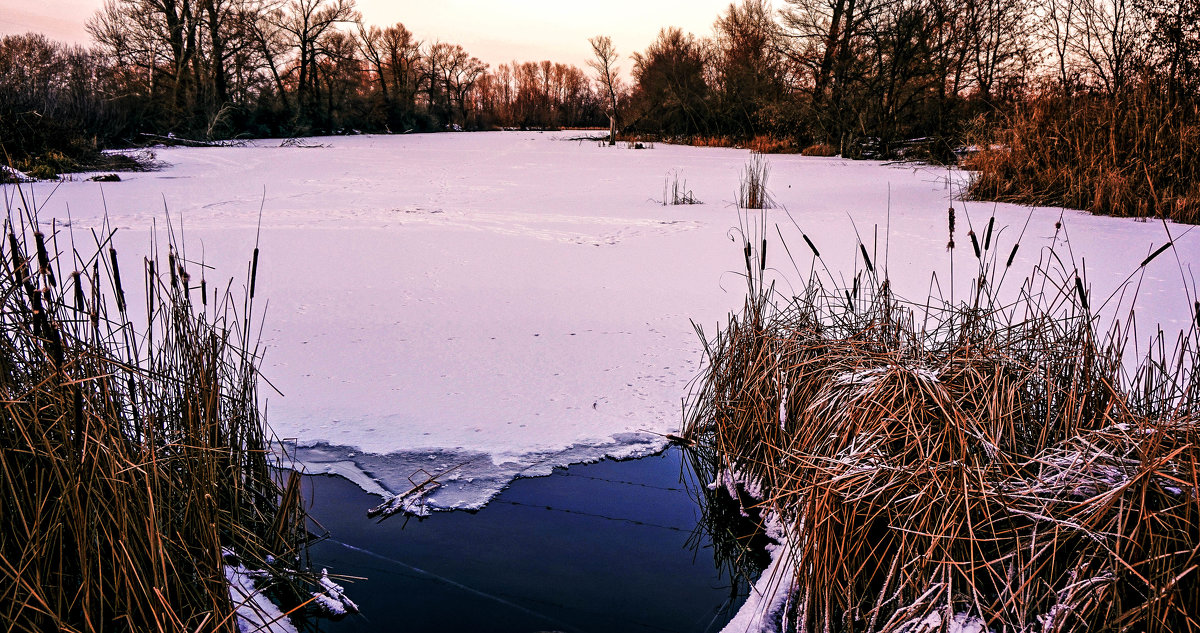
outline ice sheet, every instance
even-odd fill
[[[59,236],[60,251],[72,236],[85,250],[106,206],[122,260],[136,266],[149,244],[152,222],[165,226],[164,205],[184,228],[189,259],[205,259],[210,289],[233,278],[235,291],[241,287],[263,207],[258,296],[267,301],[264,374],[285,396],[266,390],[269,422],[312,470],[347,473],[369,491],[402,493],[423,473],[455,467],[428,501],[435,507],[478,507],[517,474],[539,474],[569,462],[650,453],[664,446],[661,434],[677,430],[686,383],[698,372],[702,349],[689,320],[712,328],[744,298],[738,212],[733,204],[748,151],[659,145],[641,151],[566,139],[575,133],[508,132],[321,138],[321,147],[279,147],[279,141],[254,141],[242,147],[157,149],[162,171],[126,174],[117,183],[70,182],[33,184],[43,221],[72,222]],[[851,278],[859,235],[880,262],[886,249],[894,287],[907,296],[925,297],[931,269],[947,279],[946,210],[963,175],[934,168],[794,156],[770,156],[769,189],[816,244],[835,275]],[[1107,296],[1166,237],[1161,224],[1064,212],[1075,258],[1086,261],[1092,296]],[[1192,318],[1175,257],[1191,266],[1200,254],[1193,234],[1152,264],[1142,282],[1138,319],[1178,330]],[[957,282],[967,283],[973,262],[963,208],[968,208],[977,233],[995,208],[999,246],[1006,254],[1030,211],[1026,207],[958,202]],[[1055,233],[1056,208],[1034,211],[1014,267],[1023,276]],[[676,170],[704,205],[659,205],[665,179]],[[768,222],[778,220],[799,266],[807,269],[809,252],[786,214],[767,211]],[[768,265],[792,270],[784,252],[772,245]]]

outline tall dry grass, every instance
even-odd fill
[[[0,628],[10,631],[237,631],[225,570],[227,556],[236,555],[247,567],[268,570],[276,580],[272,593],[295,604],[302,602],[288,580],[299,581],[308,537],[297,475],[279,476],[273,468],[268,433],[257,402],[259,352],[251,331],[255,270],[248,270],[247,295],[240,301],[212,290],[204,277],[202,264],[183,257],[183,247],[172,239],[164,247],[166,258],[122,258],[113,247],[111,230],[85,236],[93,247],[76,251],[69,230],[42,222],[23,203],[10,201],[0,260],[0,534]],[[144,282],[145,302],[129,303],[127,291]],[[132,326],[137,311],[145,313],[144,330]]]
[[[1172,345],[1160,334],[1139,365],[1123,360],[1130,322],[1103,331],[1079,274],[1051,251],[1022,283],[1016,303],[996,299],[1018,245],[999,245],[989,227],[970,236],[979,260],[971,298],[954,302],[934,298],[914,304],[895,296],[866,248],[850,289],[828,280],[815,243],[803,237],[814,258],[814,271],[800,293],[783,295],[767,279],[766,242],[747,240],[745,251],[748,296],[744,310],[711,338],[704,336],[707,362],[689,400],[679,441],[691,451],[699,476],[719,494],[719,479],[736,473],[760,489],[761,500],[746,505],[751,514],[772,514],[783,524],[797,573],[789,583],[788,630],[908,633],[945,630],[953,620],[995,631],[1200,631],[1200,388],[1196,325]],[[718,522],[707,523],[714,539],[744,558]],[[1171,243],[1141,264],[1144,271]]]
[[[737,206],[742,209],[767,209],[774,208],[774,201],[767,187],[770,171],[769,163],[762,154],[752,151],[750,159],[744,168],[739,184]]]
[[[673,171],[665,178],[664,183],[662,202],[663,206],[693,205],[702,203],[687,186],[686,179],[681,179],[679,171]]]
[[[1172,97],[1173,93],[1149,83],[1116,96],[1093,94],[1066,95],[1052,92],[1023,104],[978,136],[984,151],[968,159],[965,166],[979,172],[969,191],[972,198],[1082,209],[1100,214],[1133,217],[1162,217],[1193,224],[1200,223],[1200,106],[1200,100]]]

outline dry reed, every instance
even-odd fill
[[[202,265],[182,256],[182,247],[170,238],[166,263],[153,256],[130,269],[112,246],[112,232],[94,233],[96,256],[80,256],[66,229],[54,228],[43,236],[36,214],[10,204],[5,239],[0,250],[0,516],[0,628],[10,631],[237,631],[237,619],[224,572],[229,559],[269,572],[272,587],[259,586],[294,607],[305,602],[297,585],[306,562],[306,521],[297,474],[277,475],[257,400],[259,350],[249,336],[253,300],[248,294],[238,306],[232,296],[192,295],[198,287],[207,292]],[[124,292],[140,274],[146,285],[145,304],[129,304]],[[129,313],[146,310],[145,329],[136,333]],[[248,271],[247,287],[253,287],[254,271]]]
[[[686,180],[681,180],[680,175],[678,171],[674,171],[664,180],[664,186],[662,202],[663,206],[674,205],[693,205],[702,203],[687,186]]]
[[[774,202],[767,188],[767,183],[770,172],[770,166],[762,154],[752,151],[750,160],[745,167],[739,184],[738,207],[742,209],[769,209],[774,207]]]
[[[798,296],[782,296],[765,280],[766,262],[753,238],[745,243],[749,291],[745,308],[711,339],[704,336],[707,365],[692,391],[679,441],[689,449],[709,514],[719,513],[720,481],[735,474],[760,489],[760,501],[739,500],[751,515],[771,513],[783,524],[796,571],[790,585],[787,630],[911,633],[977,626],[994,631],[1199,631],[1200,623],[1200,393],[1196,326],[1181,336],[1173,352],[1161,333],[1140,365],[1123,364],[1125,328],[1100,331],[1077,272],[1054,268],[1052,252],[1023,284],[1017,303],[998,303],[996,290],[1012,260],[989,228],[979,237],[979,272],[969,300],[908,303],[891,293],[885,271],[864,267],[847,290],[813,275]],[[710,520],[706,525],[714,542],[738,557],[745,538]],[[820,270],[817,246],[804,236]]]
[[[1028,102],[978,136],[985,150],[965,161],[968,168],[979,171],[969,191],[973,198],[1082,209],[1100,214],[1135,217],[1162,217],[1193,224],[1200,223],[1200,127],[1200,103],[1195,99],[1176,99],[1152,83],[1115,96],[1050,94]]]

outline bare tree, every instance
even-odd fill
[[[1073,49],[1084,62],[1094,79],[1108,94],[1116,94],[1129,84],[1138,68],[1142,66],[1148,44],[1149,26],[1135,9],[1133,0],[1078,0],[1077,22],[1073,41]]]
[[[291,0],[285,5],[266,13],[266,22],[283,35],[288,45],[295,51],[296,93],[297,114],[302,119],[307,118],[312,107],[312,94],[315,83],[314,73],[317,60],[317,45],[323,35],[337,24],[358,21],[361,15],[355,10],[354,0]]]
[[[1042,36],[1051,45],[1056,62],[1058,79],[1061,89],[1069,92],[1076,83],[1074,65],[1072,61],[1072,43],[1075,38],[1074,27],[1078,21],[1079,5],[1080,0],[1047,0],[1043,9]]]
[[[118,59],[136,59],[138,64],[148,68],[151,91],[161,80],[157,75],[165,70],[166,79],[169,84],[171,102],[176,108],[187,109],[190,104],[193,75],[192,61],[196,53],[199,10],[188,0],[107,0],[101,10],[89,20],[87,28],[100,46]]]
[[[589,39],[595,57],[587,63],[598,75],[598,80],[608,96],[610,131],[609,145],[615,145],[618,122],[618,106],[617,93],[619,89],[619,69],[617,65],[618,55],[610,37],[598,35]]]
[[[970,31],[970,49],[973,54],[971,67],[974,80],[981,96],[989,100],[997,84],[1020,69],[1012,68],[1023,56],[1028,47],[1025,36],[1026,4],[1025,0],[981,0],[967,3],[971,8],[973,27]]]

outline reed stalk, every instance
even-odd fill
[[[704,526],[720,552],[746,561],[744,528],[735,535],[719,517],[730,514],[727,478],[735,477],[757,489],[757,499],[733,499],[749,517],[773,516],[783,527],[794,564],[787,630],[905,633],[941,630],[955,621],[993,631],[1200,631],[1200,382],[1197,327],[1183,333],[1173,348],[1161,333],[1141,363],[1126,363],[1124,328],[1100,329],[1080,273],[1041,266],[1023,282],[1017,302],[999,302],[994,267],[1010,248],[993,235],[990,222],[978,258],[977,293],[958,303],[934,298],[915,304],[893,295],[884,270],[856,278],[854,289],[841,288],[813,273],[797,293],[784,295],[758,271],[749,270],[747,304],[710,338],[700,329],[707,362],[689,397],[678,442],[686,447],[702,484],[698,494],[710,519]],[[746,238],[747,261],[753,261],[758,239]]]
[[[293,606],[303,603],[307,543],[306,515],[293,478],[283,483],[271,451],[272,438],[258,406],[258,347],[241,329],[231,295],[206,310],[189,300],[186,267],[193,265],[171,235],[165,264],[155,252],[145,267],[148,326],[137,332],[129,318],[111,232],[99,232],[93,255],[56,250],[70,235],[33,233],[41,225],[35,213],[9,205],[0,275],[0,628],[9,631],[237,631],[237,620],[224,570],[231,560],[266,572],[260,589]]]

